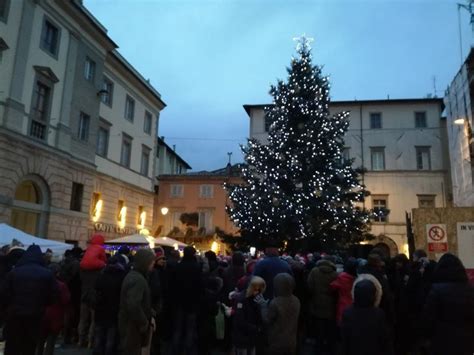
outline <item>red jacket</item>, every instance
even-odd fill
[[[107,259],[103,245],[104,245],[104,236],[97,234],[92,237],[90,244],[85,253],[81,261],[80,266],[81,270],[91,271],[103,269],[105,267]]]
[[[58,280],[57,279],[58,287],[58,296],[54,303],[48,306],[46,309],[43,317],[42,330],[43,335],[59,334],[63,328],[64,322],[65,311],[70,301],[70,293],[66,284]]]
[[[354,276],[345,272],[341,272],[334,281],[331,282],[330,287],[333,290],[337,292],[336,320],[339,325],[342,321],[342,316],[345,309],[353,303],[352,294],[352,289],[355,278]]]

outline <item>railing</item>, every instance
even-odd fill
[[[47,131],[47,125],[43,123],[33,120],[31,122],[29,135],[33,137],[39,139],[44,140],[46,139]]]

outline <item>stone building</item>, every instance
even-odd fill
[[[159,113],[165,106],[160,94],[117,51],[117,46],[108,35],[107,31],[79,1],[7,0],[1,1],[0,26],[0,221],[42,237],[84,244],[94,231],[99,231],[110,237],[152,228],[154,198],[156,141]]]
[[[354,159],[353,166],[363,172],[361,178],[371,195],[365,200],[365,207],[369,209],[387,209],[390,213],[373,220],[371,233],[378,237],[372,242],[388,249],[393,254],[400,252],[408,252],[405,212],[420,207],[445,207],[451,204],[450,191],[449,159],[447,145],[446,121],[442,118],[443,104],[442,98],[421,99],[338,101],[330,102],[330,111],[334,113],[345,111],[350,111],[350,124],[345,139],[345,148],[343,154],[345,159]],[[250,136],[263,142],[267,141],[269,122],[265,119],[264,105],[244,105],[245,109],[250,118]]]

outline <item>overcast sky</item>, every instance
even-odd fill
[[[359,99],[408,98],[423,97],[434,92],[433,76],[436,76],[437,93],[440,97],[461,65],[459,38],[457,3],[465,0],[215,0],[85,0],[84,4],[108,30],[111,37],[119,46],[119,50],[160,92],[167,106],[161,114],[159,132],[170,145],[176,144],[178,153],[193,167],[193,171],[216,169],[227,164],[227,152],[234,152],[233,163],[242,161],[238,143],[245,143],[249,130],[249,119],[242,107],[243,104],[260,104],[270,102],[269,87],[278,78],[286,78],[285,69],[295,51],[293,37],[305,33],[316,40],[312,44],[314,62],[324,65],[324,73],[330,76],[332,100]],[[466,57],[472,38],[468,12],[462,12],[461,17],[464,55]]]

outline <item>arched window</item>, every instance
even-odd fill
[[[47,185],[41,177],[34,175],[26,176],[17,186],[15,192],[11,217],[11,225],[25,232],[35,236],[46,237],[47,218],[49,210],[49,190]]]

